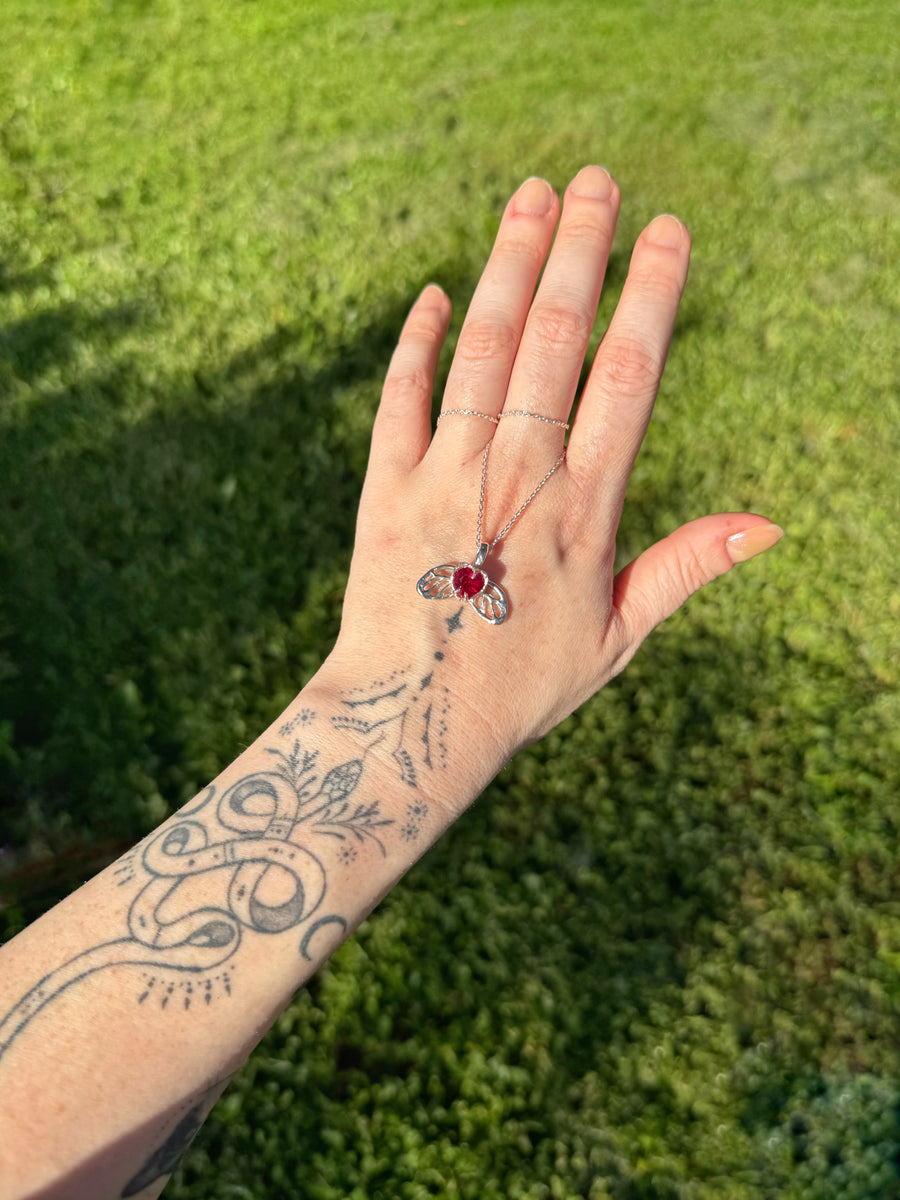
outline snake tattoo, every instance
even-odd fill
[[[272,769],[253,772],[220,792],[214,784],[112,868],[121,886],[142,882],[128,909],[122,936],[84,950],[45,975],[0,1019],[0,1062],[14,1041],[54,999],[93,974],[119,965],[143,969],[138,1004],[159,1000],[160,1008],[210,1004],[217,993],[231,994],[235,957],[244,937],[298,933],[297,951],[306,962],[316,959],[315,939],[332,925],[345,932],[347,919],[327,908],[329,871],[352,864],[366,845],[386,856],[385,838],[391,825],[407,841],[417,836],[429,806],[417,796],[419,774],[444,765],[449,692],[435,683],[434,670],[422,676],[400,671],[349,694],[329,724],[355,741],[355,755],[321,773],[318,749],[307,748],[308,730],[316,715],[304,708],[282,724],[278,735],[289,743],[267,747]],[[384,817],[376,801],[360,803],[353,797],[365,773],[368,754],[379,745],[386,751],[410,797],[405,822]]]

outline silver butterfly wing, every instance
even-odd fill
[[[508,600],[505,592],[500,585],[488,580],[482,591],[468,602],[485,621],[496,625],[502,623],[507,616],[508,606]]]
[[[454,596],[452,580],[453,575],[459,565],[458,563],[440,565],[426,572],[419,580],[417,584],[417,591],[422,597],[432,599],[446,599]]]

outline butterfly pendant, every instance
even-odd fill
[[[505,591],[497,584],[491,581],[481,568],[488,549],[487,544],[482,544],[473,564],[460,562],[443,564],[428,571],[417,582],[417,591],[422,597],[428,599],[442,599],[455,598],[468,601],[481,618],[493,625],[501,624],[507,616],[508,600]]]

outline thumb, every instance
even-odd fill
[[[782,537],[784,530],[764,517],[747,513],[724,513],[700,518],[686,524],[646,550],[617,574],[614,581],[613,603],[618,612],[628,645],[635,649],[654,628],[673,613],[697,590],[727,572],[735,565],[769,549]]]

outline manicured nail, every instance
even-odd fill
[[[612,191],[612,178],[607,170],[599,166],[591,165],[582,168],[571,184],[571,189],[574,194],[583,197],[604,201],[609,197]]]
[[[518,191],[515,198],[515,212],[539,216],[545,216],[550,210],[553,197],[553,192],[549,184],[541,178],[533,177],[525,182]]]
[[[755,526],[747,530],[732,535],[726,539],[726,547],[733,563],[738,563],[746,561],[764,552],[774,546],[784,534],[784,530],[776,524],[769,523]]]
[[[649,242],[661,246],[671,248],[678,248],[682,243],[684,232],[681,222],[673,216],[664,214],[655,218],[647,228],[646,237]]]

